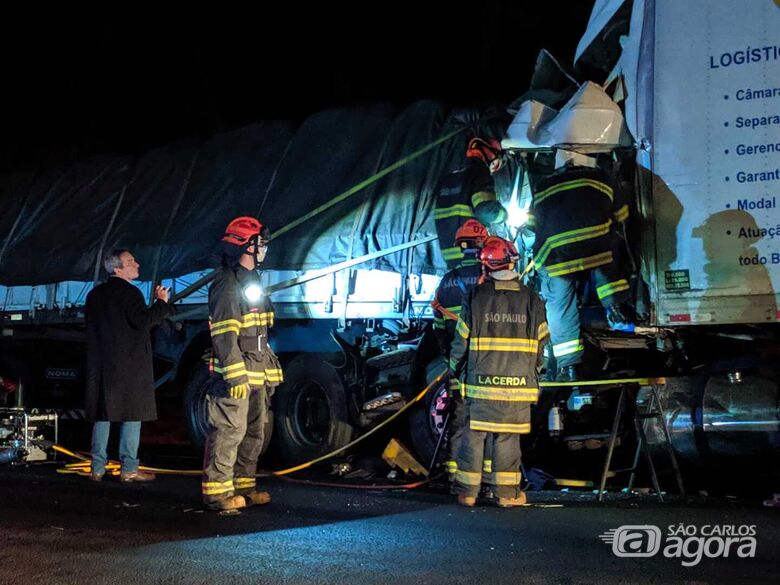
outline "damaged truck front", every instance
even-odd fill
[[[186,420],[192,441],[200,442],[206,429],[202,400],[208,381],[203,358],[209,347],[203,281],[213,248],[228,220],[237,215],[259,215],[275,232],[262,277],[275,306],[277,322],[271,343],[284,362],[286,380],[275,395],[274,441],[286,462],[299,462],[347,443],[357,430],[368,428],[399,407],[442,367],[434,340],[426,333],[431,317],[429,304],[444,267],[433,221],[433,192],[439,178],[462,164],[469,127],[478,113],[453,111],[438,103],[420,102],[400,111],[386,105],[326,112],[311,117],[299,128],[271,121],[200,142],[160,149],[140,158],[110,157],[68,169],[5,178],[0,201],[0,281],[5,298],[0,376],[26,380],[32,395],[41,387],[62,402],[38,405],[78,409],[82,303],[99,272],[99,256],[115,242],[130,247],[141,261],[144,286],[161,279],[178,293],[178,315],[154,334],[161,401],[170,403],[173,420]],[[572,67],[564,67],[543,52],[529,91],[510,108],[515,116],[503,141],[513,163],[496,186],[514,227],[521,226],[536,181],[550,171],[556,148],[597,154],[633,202],[625,238],[639,325],[633,334],[610,332],[601,309],[586,295],[581,299],[590,371],[601,377],[667,375],[664,402],[675,449],[690,464],[712,463],[714,457],[777,456],[779,423],[776,360],[780,251],[773,245],[778,217],[770,154],[780,147],[779,98],[768,80],[779,78],[768,23],[780,24],[780,8],[770,0],[752,0],[737,7],[727,0],[598,0]],[[584,387],[575,391],[544,390],[533,431],[546,435],[550,405],[564,405],[564,429],[558,442],[570,448],[602,444],[615,404]],[[446,387],[436,388],[410,419],[409,432],[422,462],[428,463],[445,417]],[[79,227],[63,239],[63,225]],[[746,47],[769,47],[755,56]]]
[[[300,462],[346,444],[358,429],[367,428],[402,406],[425,379],[427,364],[437,356],[436,344],[423,334],[431,321],[430,301],[445,265],[437,243],[433,217],[433,190],[440,176],[460,166],[476,112],[456,111],[436,102],[418,102],[403,109],[384,104],[318,113],[297,127],[281,121],[258,124],[203,141],[186,142],[155,150],[140,157],[110,156],[44,172],[22,172],[0,180],[0,301],[3,319],[0,340],[0,377],[26,390],[23,402],[7,391],[0,401],[58,410],[62,422],[81,416],[84,368],[83,305],[89,290],[102,278],[101,257],[115,245],[129,247],[141,263],[141,289],[148,297],[151,283],[160,281],[172,289],[178,313],[152,333],[161,421],[147,427],[157,440],[202,442],[207,428],[203,398],[210,382],[205,362],[210,348],[206,294],[212,257],[227,222],[237,215],[257,215],[272,228],[273,242],[261,276],[275,306],[276,322],[271,343],[284,364],[285,382],[275,393],[274,441],[283,462]],[[436,439],[430,426],[412,438],[430,456]]]
[[[600,309],[585,332],[598,369],[667,376],[663,400],[674,447],[685,463],[711,471],[715,484],[723,486],[721,467],[726,460],[733,473],[760,474],[776,483],[780,442],[780,397],[777,371],[780,268],[780,251],[777,244],[780,131],[780,58],[773,33],[780,29],[780,5],[768,0],[735,3],[724,0],[598,0],[570,70],[543,52],[529,93],[514,106],[516,116],[503,143],[529,171],[518,201],[529,202],[534,181],[548,172],[554,150],[561,148],[594,155],[613,170],[617,185],[633,195],[634,203],[624,236],[628,245],[627,264],[633,268],[632,288],[640,321],[634,335],[605,335]],[[651,439],[664,437],[658,426],[646,421]],[[583,299],[582,313],[589,312],[588,298]]]

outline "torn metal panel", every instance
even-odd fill
[[[574,63],[577,71],[585,78],[590,79],[603,83],[607,76],[614,68],[622,53],[621,38],[628,34],[630,17],[632,12],[633,0],[597,0],[595,4],[586,30],[577,47]]]
[[[633,141],[627,130],[621,110],[599,85],[586,81],[564,107],[557,113],[537,102],[530,102],[522,106],[509,128],[502,145],[509,149],[528,149],[551,148],[563,146],[572,147],[581,152],[605,152],[618,147],[632,146]]]

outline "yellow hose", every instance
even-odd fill
[[[276,471],[258,473],[255,477],[283,476],[303,470],[337,455],[366,439],[397,418],[413,405],[418,402],[447,374],[447,370],[443,370],[439,375],[408,403],[381,423],[375,427],[346,445],[326,454],[296,466]],[[563,387],[630,384],[636,384],[643,386],[658,384],[665,384],[665,378],[622,378],[624,379],[566,382],[541,382],[540,387]],[[55,443],[53,449],[80,461],[68,464],[63,468],[57,469],[58,473],[75,473],[81,475],[89,475],[91,467],[91,462],[89,458],[69,450]],[[163,475],[202,476],[202,470],[175,470],[155,467],[141,466],[140,469]],[[113,475],[119,475],[120,464],[111,460],[106,467],[106,473]]]
[[[446,368],[412,400],[377,426],[346,445],[324,455],[293,467],[276,471],[258,473],[255,477],[284,476],[308,468],[316,464],[333,457],[361,442],[397,418],[425,396],[436,384],[442,380],[447,373]],[[88,458],[55,444],[52,449],[80,460],[77,462],[66,464],[64,468],[58,469],[58,473],[75,473],[81,475],[89,475],[92,461]],[[140,470],[149,471],[164,475],[202,476],[202,470],[174,470],[154,467],[140,466]],[[106,467],[106,472],[116,476],[119,469],[119,464],[111,460]]]

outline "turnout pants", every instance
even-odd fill
[[[491,470],[487,475],[487,483],[491,485],[496,498],[514,498],[519,496],[521,477],[520,468],[521,458],[520,435],[515,433],[491,433],[483,431],[475,431],[468,428],[468,420],[466,420],[462,438],[457,455],[457,468],[453,485],[453,491],[458,494],[474,497],[478,497],[483,477],[485,448],[489,446],[492,450],[492,461]]]
[[[577,286],[582,278],[593,272],[597,295],[601,303],[605,308],[614,304],[627,302],[629,298],[629,286],[627,281],[621,274],[616,264],[612,263],[585,271],[559,276],[550,277],[545,269],[540,269],[541,283],[541,295],[546,302],[547,319],[551,338],[552,349],[558,368],[579,364],[583,360],[584,346],[580,332],[580,316],[577,304]]]
[[[211,428],[205,444],[202,484],[202,494],[204,503],[211,504],[235,495],[240,495],[255,491],[257,462],[264,443],[264,424],[267,420],[267,389],[263,387],[253,387],[246,399],[241,400],[220,396],[208,395],[206,399],[209,424]]]
[[[449,432],[447,449],[449,454],[446,462],[447,470],[450,480],[453,480],[457,469],[456,457],[461,443],[464,430],[464,421],[466,414],[466,409],[461,390],[461,384],[463,383],[453,376],[450,378],[449,387],[450,403],[448,428]]]
[[[448,427],[449,433],[447,449],[449,454],[446,463],[449,480],[454,483],[456,473],[458,469],[457,457],[465,431],[465,423],[467,415],[467,410],[461,389],[463,382],[453,377],[450,381],[450,397],[451,403]],[[489,441],[485,445],[482,468],[484,481],[489,483],[489,475],[492,471],[493,443]]]

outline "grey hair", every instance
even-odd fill
[[[123,248],[117,248],[105,255],[103,261],[103,265],[106,271],[110,275],[114,275],[115,269],[124,267],[121,259],[122,254],[131,252],[130,250]]]

